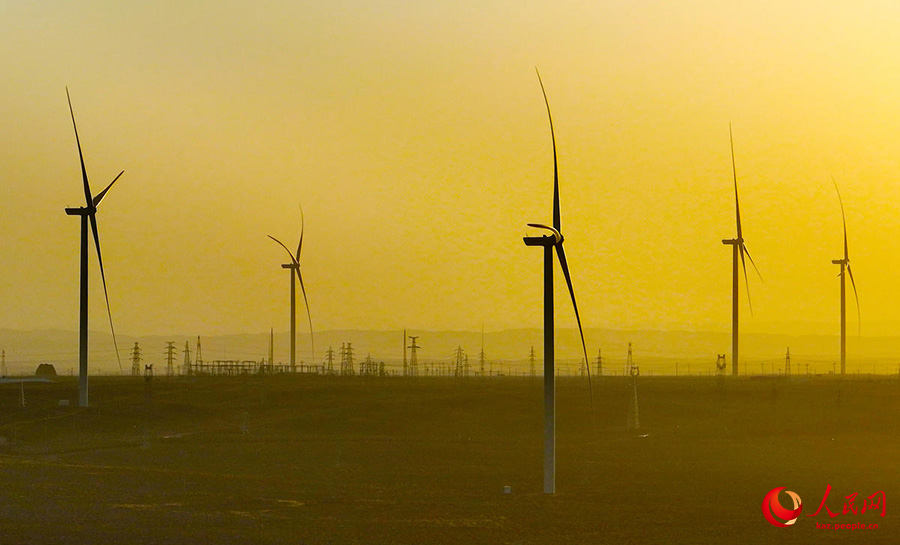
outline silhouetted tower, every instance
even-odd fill
[[[188,375],[192,375],[192,367],[191,354],[189,346],[189,341],[186,341],[185,346],[184,353],[183,368],[182,372]]]
[[[588,363],[583,359],[585,358],[581,358],[579,366],[579,370],[580,376],[586,376],[589,370],[587,369]]]
[[[536,376],[535,357],[534,347],[532,345],[529,358],[530,370],[530,374],[531,378]]]
[[[480,373],[483,377],[485,370],[485,363],[484,340],[484,325],[482,325],[481,348],[479,356],[479,361]]]
[[[633,360],[632,347],[632,343],[628,342],[628,348],[626,366],[626,375],[633,376],[639,375],[639,367],[635,366]]]
[[[601,353],[601,349],[598,348],[598,355],[596,361],[595,359],[596,369],[596,375],[597,377],[601,377],[603,373],[602,357]]]
[[[407,376],[418,376],[417,359],[417,349],[422,348],[415,343],[419,336],[410,336],[411,343],[409,347],[410,353],[409,361],[407,370],[408,372]]]
[[[791,363],[790,350],[788,346],[785,361],[785,369],[784,373],[786,377],[791,375]]]
[[[334,374],[333,362],[335,353],[330,345],[326,355],[326,363],[325,361],[326,369],[326,374],[330,375]]]
[[[727,363],[726,362],[726,354],[717,354],[716,371],[716,376],[725,376],[726,374]]]
[[[455,365],[454,376],[463,376],[463,364],[464,354],[463,350],[459,344],[456,351],[454,351],[455,359]]]
[[[353,376],[355,373],[353,366],[353,352],[352,343],[342,343],[341,355],[342,359],[341,364],[341,375]]]
[[[141,350],[138,342],[135,342],[131,352],[132,362],[131,376],[140,376],[140,364],[142,360],[141,355]]]
[[[407,354],[406,350],[407,350],[406,342],[407,338],[406,334],[406,330],[404,328],[403,333],[403,367],[402,371],[404,376],[409,376],[408,369]]]
[[[203,362],[200,336],[198,335],[197,337],[195,355],[196,365],[199,371],[202,372],[202,366]]]
[[[270,338],[268,356],[268,362],[269,372],[274,372],[274,328],[270,328]]]
[[[175,351],[174,342],[166,342],[167,346],[166,351],[167,361],[166,376],[174,376],[174,363]]]
[[[7,374],[7,369],[5,357],[5,350],[3,350],[0,354],[0,376],[4,376],[5,377],[8,373]]]

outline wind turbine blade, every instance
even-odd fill
[[[313,329],[312,327],[310,311],[306,292],[301,273],[299,267],[298,267],[296,271],[298,277],[302,292],[307,313],[311,340],[312,360],[315,361],[315,356]]]
[[[554,181],[553,210],[553,227],[558,231],[561,229],[560,224],[560,208],[559,197],[558,174],[558,166],[556,145],[551,112],[550,111],[549,101],[538,70],[536,67],[536,71],[542,91],[548,113],[548,117],[550,124],[553,153]]]
[[[561,267],[565,278],[572,302],[581,339],[585,364],[587,368],[587,374],[589,385],[592,419],[594,414],[594,401],[591,381],[589,360],[587,356],[585,339],[572,283],[563,245],[560,243],[555,245]]]
[[[90,188],[83,157],[82,149],[80,145],[80,141],[74,116],[74,114],[68,89],[66,86],[67,101],[69,106],[74,128],[81,166],[83,178],[83,183],[87,207],[92,205],[92,200]]]
[[[268,237],[277,243],[286,251],[290,258],[292,262],[293,263],[297,264],[297,261],[294,256],[291,252],[281,241],[270,235],[267,235]]]
[[[764,281],[760,273],[747,248],[745,244],[742,244],[743,250],[746,254],[747,257],[750,261],[761,282]]]
[[[731,152],[733,171],[733,178],[735,194],[736,225],[737,227],[737,238],[742,241],[742,229],[740,215],[736,174],[736,167],[733,141],[732,126],[729,121],[729,132],[731,148]]]
[[[842,214],[843,235],[844,245],[844,260],[848,260],[848,250],[847,233],[845,215],[841,195],[835,180],[832,175],[832,180],[835,188],[838,195]]]
[[[745,287],[747,292],[748,304],[750,311],[752,317],[753,314],[752,303],[749,290],[749,284],[746,265],[745,258],[746,249],[744,245],[740,243],[739,251],[740,249],[740,255],[743,271],[745,278]]]
[[[304,230],[305,230],[304,225],[304,217],[302,209],[302,206],[300,206],[301,222],[301,229],[299,242],[296,255],[296,259],[299,261],[302,246]]]
[[[124,170],[119,173],[109,185],[97,195],[93,197],[92,203],[95,208],[100,204],[105,195],[117,180],[124,174]]]
[[[855,281],[849,263],[847,263],[847,271],[848,271],[854,293],[858,314],[858,336],[861,336],[861,317],[857,289],[855,285]]]
[[[107,287],[105,276],[100,245],[96,218],[94,214],[90,214],[89,216],[97,253],[98,260],[104,292],[108,314],[109,322],[118,364],[120,372],[122,372],[122,364],[119,355],[116,336],[111,315],[111,311]]]

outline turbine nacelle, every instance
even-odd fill
[[[558,245],[563,243],[563,236],[558,229],[544,224],[534,223],[529,223],[528,226],[549,231],[551,236],[535,237],[525,237],[526,245],[544,245],[543,243],[539,244],[528,244],[529,239],[540,239],[553,238],[553,245]]]

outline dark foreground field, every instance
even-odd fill
[[[625,429],[630,382],[618,377],[594,382],[597,422],[592,428],[586,380],[573,378],[558,381],[558,494],[542,495],[542,404],[540,379],[350,379],[298,376],[155,379],[151,395],[141,379],[92,378],[92,409],[56,406],[59,399],[76,399],[75,381],[25,385],[26,409],[19,408],[20,386],[0,384],[0,490],[0,544],[47,543],[724,543],[898,542],[900,535],[900,381],[895,377],[881,380],[640,378],[640,431]],[[803,514],[793,528],[774,528],[762,518],[761,503],[767,491],[783,485],[803,498]],[[886,493],[886,517],[872,512],[841,515],[845,496],[858,492],[856,506],[878,490]],[[878,530],[822,530],[816,523],[879,524]],[[838,517],[830,518],[824,509],[813,518],[829,483],[832,488],[826,504]]]

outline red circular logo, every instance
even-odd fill
[[[795,492],[789,491],[784,492],[790,496],[793,502],[793,509],[785,509],[781,504],[778,498],[778,493],[786,488],[784,487],[778,487],[768,492],[765,496],[762,503],[762,511],[764,516],[768,522],[777,527],[786,527],[794,524],[801,512],[802,508],[802,503],[800,497]],[[783,523],[779,519],[785,520]]]

